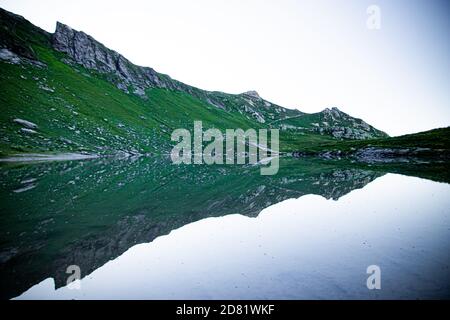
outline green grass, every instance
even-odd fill
[[[48,68],[43,69],[30,65],[12,65],[0,61],[0,137],[0,155],[4,156],[16,153],[41,152],[78,152],[82,151],[103,154],[111,154],[119,150],[134,150],[144,153],[156,153],[167,152],[171,149],[170,133],[177,128],[193,128],[193,120],[202,120],[205,128],[214,127],[224,130],[228,128],[262,128],[268,126],[251,120],[236,111],[226,111],[213,106],[184,92],[156,88],[147,90],[148,99],[144,100],[137,96],[124,93],[113,85],[102,75],[79,66],[70,66],[60,61],[63,55],[43,46],[35,45],[33,49],[39,59],[47,64]],[[450,129],[446,128],[407,136],[359,141],[349,140],[339,141],[327,135],[315,134],[307,131],[297,132],[288,130],[280,132],[280,150],[285,152],[300,151],[312,153],[333,150],[347,152],[364,147],[370,146],[396,148],[417,147],[449,150]],[[20,133],[20,126],[12,122],[16,117],[34,122],[39,126],[38,135]],[[302,117],[291,119],[305,125],[310,122],[313,116],[309,114],[307,122]],[[40,86],[52,87],[53,93],[43,90]]]
[[[308,145],[305,145],[300,142],[296,146],[294,141],[292,147],[297,148],[297,151],[313,154],[328,151],[341,151],[344,153],[352,153],[357,150],[369,147],[381,148],[404,149],[408,148],[412,149],[421,148],[426,148],[431,150],[429,151],[441,151],[445,153],[450,153],[450,127],[447,127],[414,134],[412,134],[396,137],[378,139],[362,140],[357,141],[353,140],[339,141],[328,141],[320,143]]]
[[[29,65],[11,65],[0,61],[0,105],[2,111],[0,115],[0,134],[2,138],[0,142],[0,154],[5,155],[20,152],[45,152],[86,151],[104,154],[113,153],[118,150],[129,150],[134,149],[143,153],[150,152],[166,152],[170,147],[170,133],[177,128],[193,128],[193,120],[203,120],[204,127],[231,128],[254,128],[256,124],[236,112],[230,113],[212,106],[186,93],[155,88],[147,90],[148,100],[144,100],[134,95],[120,91],[100,75],[80,67],[72,67],[61,62],[59,54],[47,48],[35,47],[39,59],[48,65],[48,69],[42,69]],[[14,118],[19,118],[34,122],[39,126],[38,135],[20,133],[20,125],[12,123]],[[54,93],[39,88],[40,84],[53,89]]]
[[[236,111],[225,111],[183,92],[156,88],[147,90],[148,101],[120,91],[101,75],[79,66],[73,67],[60,61],[62,55],[46,48],[36,48],[40,60],[48,64],[48,69],[40,69],[31,65],[23,66],[12,65],[0,62],[0,104],[2,111],[0,118],[1,127],[0,156],[14,153],[84,151],[105,154],[113,153],[118,150],[129,150],[134,149],[144,153],[150,152],[157,153],[170,151],[170,135],[173,130],[179,128],[193,128],[193,120],[202,120],[205,128],[213,127],[221,129],[235,128],[267,128],[267,126],[251,120]],[[299,147],[320,143],[337,141],[329,136],[310,133],[298,133],[287,131],[280,131],[280,150],[285,151],[292,151]],[[38,135],[22,134],[19,126],[11,122],[16,117],[34,122],[39,126]],[[47,92],[39,88],[39,82],[50,88],[54,88],[55,93]],[[64,141],[71,140],[72,144]],[[230,102],[231,107],[235,106]]]

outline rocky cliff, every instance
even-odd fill
[[[356,139],[358,140],[369,139],[375,136],[383,136],[387,137],[387,135],[382,133],[371,126],[361,119],[354,118],[335,107],[330,109],[328,108],[321,112],[323,119],[317,126],[316,131],[322,134],[324,133],[329,134],[336,138],[343,139]]]
[[[187,89],[186,87],[166,76],[161,76],[152,68],[136,66],[120,54],[107,48],[102,44],[83,32],[77,31],[64,24],[58,22],[55,32],[52,37],[52,42],[54,49],[67,54],[75,62],[87,68],[112,76],[111,81],[115,82],[118,88],[128,93],[130,91],[145,98],[145,90],[150,87],[167,88],[180,90]],[[70,63],[72,61],[66,60]]]

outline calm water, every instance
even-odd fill
[[[32,165],[0,168],[1,180],[1,292],[3,298],[34,299],[354,299],[425,299],[450,297],[450,184],[387,173],[370,167],[365,168],[296,160],[283,161],[279,175],[262,178],[257,167],[224,166],[220,167],[178,167],[170,165],[163,159],[141,159],[133,161],[100,160]],[[367,266],[376,265],[381,268],[381,290],[367,290]],[[71,265],[80,265],[82,276],[79,289],[64,288],[68,275],[65,270]]]

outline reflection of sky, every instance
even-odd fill
[[[57,19],[77,29],[85,31],[140,65],[151,66],[180,80],[201,88],[236,93],[254,89],[267,99],[284,106],[296,107],[309,113],[335,106],[374,125],[392,135],[414,132],[450,125],[450,63],[449,59],[450,19],[450,2],[445,0],[380,0],[346,1],[331,0],[309,1],[285,0],[276,1],[200,0],[121,1],[117,0],[103,1],[81,0],[75,2],[51,0],[32,1],[28,0],[0,0],[0,6],[23,15],[46,30],[53,32]],[[373,3],[381,8],[381,31],[369,31],[366,27],[366,8]]]
[[[63,288],[55,291],[52,278],[47,280],[29,290],[20,298],[31,299],[39,298],[66,299],[74,298],[91,299],[103,298],[150,299],[294,299],[325,298],[329,299],[350,298],[449,298],[450,290],[450,230],[450,186],[416,178],[388,174],[371,183],[361,190],[355,190],[338,201],[334,201],[311,195],[282,202],[266,209],[255,219],[237,215],[208,219],[185,226],[149,244],[137,245],[118,258],[82,279],[80,291]],[[370,264],[381,267],[381,291],[370,291],[366,288],[367,268]]]

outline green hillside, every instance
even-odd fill
[[[406,154],[427,154],[432,155],[441,154],[447,157],[450,155],[450,127],[435,129],[429,131],[395,137],[382,138],[376,139],[370,139],[362,141],[339,141],[319,143],[307,146],[303,146],[297,150],[306,155],[315,155],[327,152],[337,152],[342,155],[350,155],[364,149],[394,150],[401,151]]]
[[[360,120],[353,118],[335,108],[315,114],[306,114],[299,111],[286,109],[263,99],[254,91],[236,95],[219,92],[210,92],[189,86],[148,68],[136,66],[119,54],[105,47],[86,34],[74,30],[62,24],[58,24],[56,34],[50,34],[36,27],[21,17],[0,9],[0,156],[22,153],[58,153],[69,152],[110,155],[122,152],[127,154],[168,153],[173,144],[170,140],[171,132],[177,128],[193,128],[193,120],[202,120],[205,128],[214,127],[221,129],[279,128],[281,139],[280,147],[282,151],[295,151],[304,146],[334,142],[349,139],[364,139],[388,136]]]

